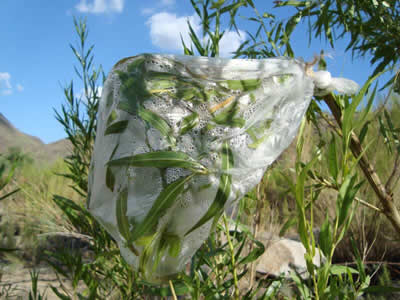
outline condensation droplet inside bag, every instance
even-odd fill
[[[89,180],[90,198],[88,202],[88,209],[116,240],[126,261],[142,273],[148,282],[160,282],[180,272],[209,235],[214,218],[219,216],[223,208],[233,204],[258,183],[266,169],[293,140],[313,94],[315,86],[312,77],[306,75],[304,63],[299,60],[284,58],[275,58],[260,60],[228,59],[185,56],[144,54],[120,61],[114,66],[105,83],[99,109],[97,135],[95,143]],[[116,119],[109,120],[112,111],[116,111]]]

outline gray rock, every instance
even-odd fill
[[[276,277],[283,276],[286,278],[290,278],[290,271],[297,271],[303,278],[307,278],[309,276],[304,255],[307,251],[301,242],[286,238],[281,238],[265,232],[256,237],[265,245],[266,249],[264,253],[260,258],[256,267],[256,270],[259,275],[270,275]],[[319,266],[325,261],[325,257],[321,257],[318,248],[316,250],[316,254],[313,259],[314,265]]]

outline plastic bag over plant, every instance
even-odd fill
[[[141,271],[148,281],[161,281],[180,271],[208,236],[226,206],[239,199],[259,182],[267,168],[293,140],[315,89],[320,94],[326,88],[333,88],[331,83],[321,88],[314,84],[315,76],[305,71],[305,65],[302,61],[285,58],[257,60],[225,59],[201,57],[145,54],[121,60],[116,64],[108,76],[104,87],[99,109],[97,135],[90,173],[88,207],[91,212],[104,226],[117,242],[126,261]],[[356,87],[350,80],[350,91]]]

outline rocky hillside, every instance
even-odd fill
[[[8,151],[9,148],[14,147],[20,148],[22,152],[27,153],[33,158],[38,161],[44,161],[51,162],[56,160],[57,158],[64,157],[68,154],[71,148],[70,142],[65,139],[48,144],[43,143],[39,138],[23,133],[13,126],[9,120],[0,112],[0,153],[4,153]]]

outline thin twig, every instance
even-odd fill
[[[173,284],[171,280],[169,280],[169,283],[173,299],[176,300],[177,300],[177,297],[174,289]]]
[[[364,200],[361,199],[357,197],[354,198],[354,199],[361,204],[376,211],[380,213],[384,213],[383,210],[369,203]]]

